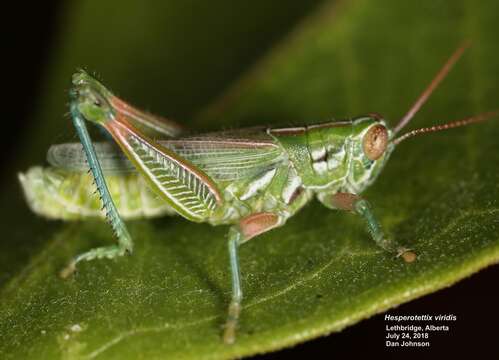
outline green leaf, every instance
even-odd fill
[[[27,211],[15,182],[5,184],[4,233],[10,234],[0,244],[0,353],[3,358],[119,359],[152,358],[233,358],[277,349],[336,331],[386,309],[451,284],[499,260],[499,176],[497,172],[499,127],[493,121],[472,127],[419,137],[401,144],[380,177],[366,193],[387,233],[417,251],[419,259],[408,265],[380,250],[369,240],[361,220],[352,215],[330,211],[313,202],[284,226],[245,244],[240,253],[245,298],[237,344],[227,347],[219,339],[231,290],[225,239],[227,228],[189,223],[179,218],[129,222],[130,231],[137,244],[135,255],[115,261],[97,261],[81,264],[77,277],[65,282],[55,276],[71,255],[112,241],[111,231],[101,222],[63,224],[37,219]],[[499,4],[495,1],[412,2],[359,0],[352,2],[327,2],[282,41],[219,101],[196,117],[195,123],[203,127],[309,123],[377,111],[394,125],[462,40],[471,38],[474,44],[410,126],[417,127],[440,123],[496,108],[499,89],[499,44],[496,39]],[[94,29],[74,22],[48,88],[61,89],[45,96],[39,118],[47,121],[25,141],[31,145],[18,166],[40,160],[44,145],[56,140],[62,123],[63,84],[77,61],[109,74],[106,83],[134,104],[152,104],[157,112],[191,115],[230,79],[222,70],[200,75],[196,63],[206,70],[231,53],[226,42],[241,46],[231,64],[232,76],[249,63],[242,42],[263,49],[266,43],[261,36],[246,36],[244,29],[253,24],[253,31],[281,35],[300,11],[298,7],[282,12],[284,2],[261,13],[263,1],[231,24],[237,37],[215,41],[216,52],[197,57],[189,52],[191,41],[204,31],[206,14],[193,15],[177,1],[161,10],[143,5],[123,7],[124,16],[108,20],[113,7],[95,12],[91,6],[72,10],[79,22],[94,19]],[[179,15],[202,22],[187,34],[165,33],[184,24]],[[193,76],[184,86],[148,86],[171,76],[179,85],[186,74]],[[181,92],[171,104],[158,105],[167,95],[159,89]],[[213,20],[224,8],[221,2],[209,10]],[[154,53],[164,35],[167,52]],[[162,64],[172,50],[183,50],[179,56]],[[146,24],[157,30],[143,34]],[[258,28],[253,21],[265,15]],[[204,85],[212,79],[218,85]]]

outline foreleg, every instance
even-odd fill
[[[351,211],[361,216],[365,220],[367,227],[369,233],[378,246],[390,252],[393,252],[402,257],[407,262],[413,262],[416,258],[416,254],[406,247],[402,246],[392,239],[387,238],[384,233],[372,210],[371,206],[367,200],[355,194],[347,193],[337,193],[330,195],[324,196],[320,198],[321,202],[330,208],[341,210]]]

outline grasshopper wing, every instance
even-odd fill
[[[218,183],[223,182],[232,182],[242,180],[249,180],[276,167],[286,159],[282,150],[266,132],[264,128],[237,130],[205,134],[198,136],[165,141],[164,144],[182,156],[188,159],[205,172]]]
[[[266,133],[264,128],[256,129],[211,133],[202,135],[171,140],[161,140],[156,143],[172,151],[191,162],[217,182],[226,181],[234,181],[250,179],[277,166],[284,161],[283,151]],[[88,166],[82,145],[77,143],[51,145],[47,154],[47,160],[51,166],[70,171],[81,172],[88,170]],[[94,146],[102,168],[105,174],[114,174],[137,171],[133,165],[114,143],[96,142]]]
[[[197,167],[193,163],[166,147],[149,138],[127,121],[126,117],[119,115],[103,124],[113,137],[127,157],[145,178],[153,189],[171,206],[181,215],[193,221],[201,221],[207,218],[222,202],[222,197],[214,181],[203,171]]]
[[[84,172],[89,170],[88,162],[81,143],[65,143],[50,146],[47,155],[47,162],[53,167],[73,172]],[[105,174],[116,174],[132,172],[136,171],[132,164],[120,150],[116,144],[105,142],[95,142],[93,145],[102,169]]]
[[[270,171],[286,161],[285,153],[281,149],[266,132],[264,128],[247,129],[212,133],[170,140],[152,141],[129,125],[113,125],[111,132],[124,151],[115,144],[102,142],[93,144],[103,172],[108,176],[138,171],[148,180],[148,184],[182,215],[192,220],[203,219],[215,209],[220,197],[219,189],[223,189],[228,185],[240,182],[244,184]],[[51,145],[47,155],[47,160],[52,166],[68,171],[79,172],[88,171],[88,166],[82,145],[78,143]]]

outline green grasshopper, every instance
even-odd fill
[[[81,143],[50,146],[47,157],[50,167],[34,167],[19,176],[28,202],[33,211],[49,218],[66,219],[104,217],[108,220],[119,242],[115,245],[96,248],[75,257],[61,273],[63,279],[72,274],[80,261],[122,256],[133,251],[132,239],[122,219],[148,218],[165,214],[178,214],[194,222],[207,222],[213,225],[229,224],[228,247],[232,280],[232,294],[223,336],[225,343],[234,343],[243,297],[238,256],[239,245],[259,235],[282,225],[315,196],[327,208],[354,212],[364,219],[371,237],[380,247],[401,257],[408,263],[417,259],[414,252],[385,236],[367,201],[358,195],[373,183],[397,145],[404,140],[415,135],[447,129],[485,120],[498,113],[487,113],[441,125],[418,129],[396,136],[419,110],[465,50],[465,45],[456,50],[408,112],[392,131],[381,116],[372,114],[347,120],[300,127],[274,129],[262,127],[181,137],[182,128],[173,122],[139,110],[116,97],[98,81],[84,71],[79,71],[73,75],[70,93],[70,113]],[[112,136],[116,144],[92,142],[86,128],[85,119],[102,127]],[[85,173],[90,167],[101,201],[92,195],[92,178]]]

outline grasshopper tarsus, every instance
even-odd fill
[[[70,262],[70,263],[59,272],[59,277],[63,279],[67,279],[73,275],[76,271],[76,263],[73,261]]]
[[[415,261],[418,257],[414,251],[409,250],[405,249],[399,256],[407,263],[411,263]]]
[[[235,343],[236,339],[236,326],[234,322],[232,322],[227,324],[226,323],[225,328],[223,334],[223,342],[228,345],[231,345]]]
[[[228,317],[224,326],[223,339],[224,343],[229,344],[234,344],[236,340],[236,333],[238,325],[239,316],[241,309],[240,302],[230,302],[228,313]]]

